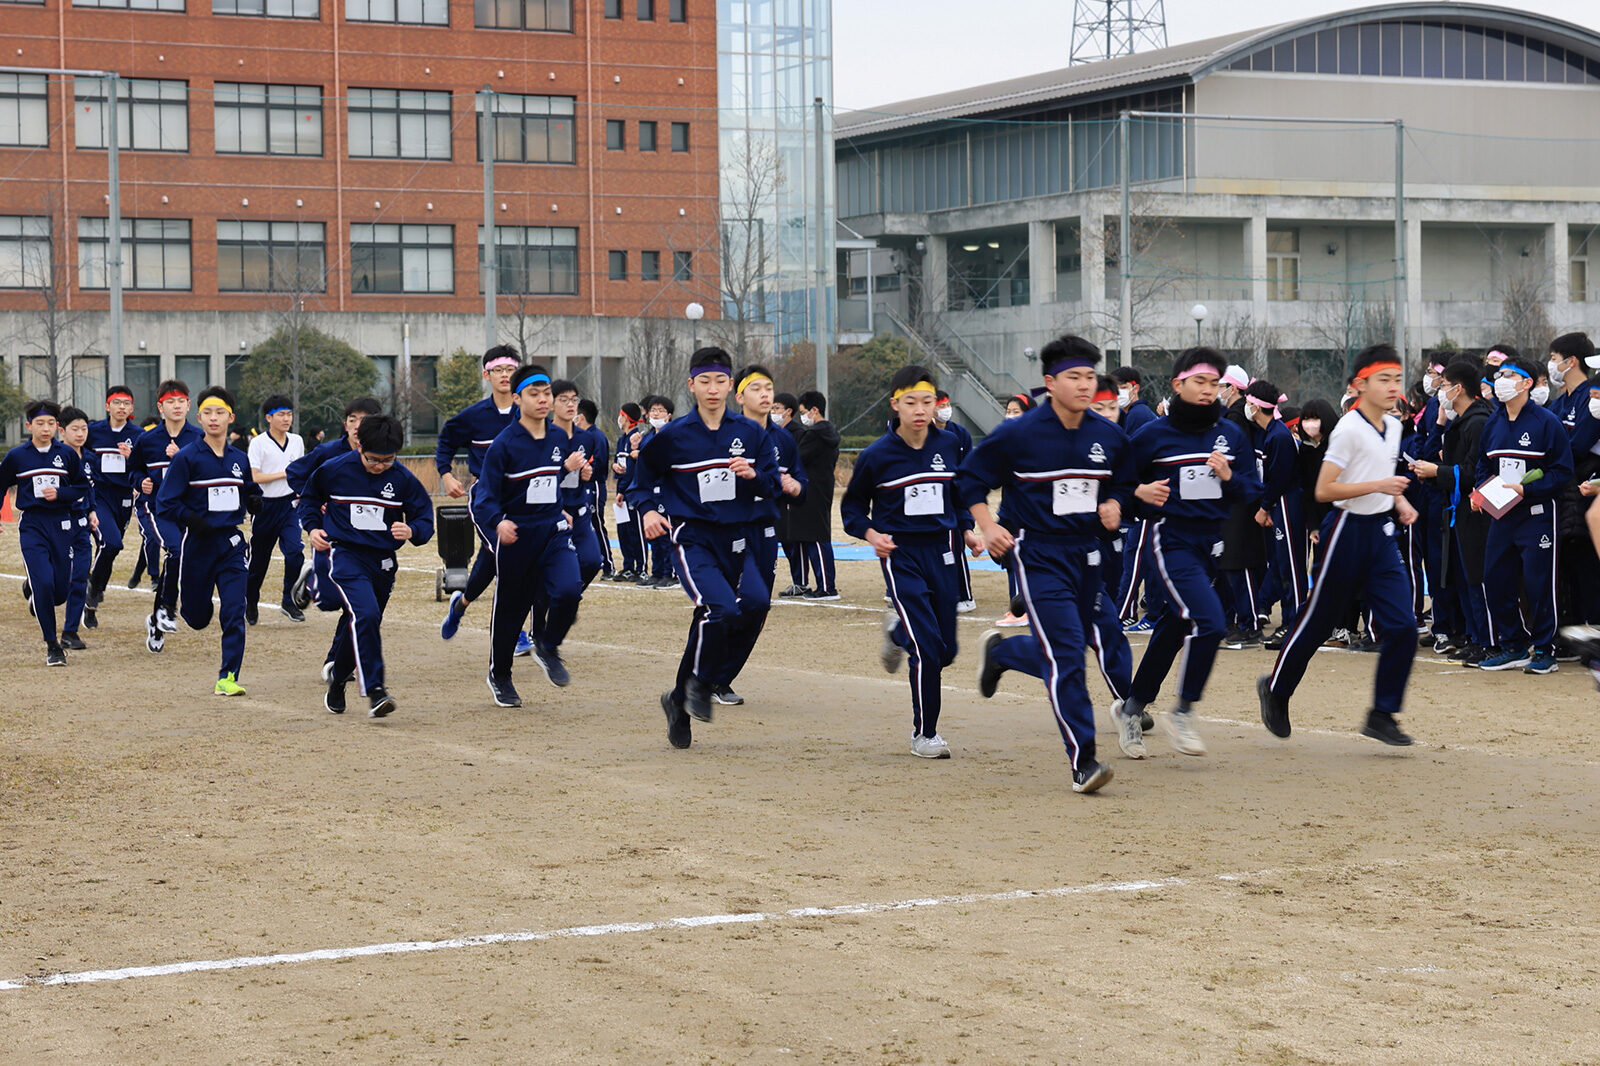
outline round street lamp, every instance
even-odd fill
[[[1208,310],[1203,304],[1197,303],[1190,308],[1190,313],[1196,324],[1196,342],[1198,347],[1202,342],[1201,331],[1202,322],[1208,317]]]

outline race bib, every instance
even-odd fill
[[[382,505],[354,503],[350,505],[350,521],[353,528],[358,530],[379,531],[386,531],[385,509]]]
[[[32,476],[32,490],[35,497],[40,497],[45,489],[60,489],[60,476],[56,474],[39,474]]]
[[[526,495],[526,502],[533,504],[553,504],[557,502],[557,478],[548,475],[530,478]]]
[[[209,486],[207,492],[207,510],[214,513],[236,511],[240,506],[240,488],[236,485],[221,485],[219,486]]]
[[[101,455],[100,467],[103,473],[125,473],[127,468],[126,459],[120,452],[115,451]]]
[[[1221,483],[1216,471],[1207,465],[1184,466],[1179,470],[1178,487],[1178,495],[1180,499],[1195,500],[1220,499],[1222,494]]]
[[[569,471],[562,479],[560,484],[563,489],[575,489],[579,487],[580,479],[580,475],[578,471]]]
[[[736,495],[735,476],[730,468],[715,468],[699,471],[698,476],[700,500],[705,503],[735,500]]]
[[[631,513],[625,504],[613,504],[613,514],[615,523],[620,526],[632,522]]]
[[[1525,459],[1520,457],[1501,457],[1499,461],[1499,478],[1508,485],[1520,484],[1527,471],[1527,464]]]
[[[930,515],[941,515],[945,512],[944,485],[939,483],[908,485],[904,491],[904,512],[907,516]]]
[[[1053,491],[1052,510],[1055,515],[1067,515],[1095,513],[1098,505],[1097,488],[1094,480],[1085,478],[1069,478],[1053,481]]]

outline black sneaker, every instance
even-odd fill
[[[65,652],[59,643],[49,643],[47,647],[46,663],[47,667],[64,667],[67,663]]]
[[[513,686],[509,676],[501,679],[491,674],[486,679],[496,705],[500,707],[514,708],[522,706],[522,701]]]
[[[368,717],[373,718],[383,718],[392,713],[396,708],[396,701],[388,694],[383,686],[372,686],[368,688],[369,704]]]
[[[797,584],[793,584],[779,593],[779,598],[801,598],[806,596],[810,590],[805,586]]]
[[[314,572],[314,555],[308,555],[303,563],[300,571],[291,587],[289,599],[302,609],[310,604],[312,598],[309,589],[309,582]]]
[[[350,677],[346,676],[334,678],[329,681],[324,700],[325,709],[334,714],[344,714],[347,708],[346,687]]]
[[[710,702],[710,687],[692,673],[686,681],[684,687],[684,708],[690,717],[702,722],[711,722],[713,718],[713,709]]]
[[[1264,638],[1261,643],[1263,650],[1276,652],[1281,650],[1285,643],[1287,638],[1287,630],[1281,627],[1278,631]]]
[[[1352,641],[1348,646],[1349,651],[1364,653],[1376,653],[1381,646],[1368,634],[1362,634],[1359,638]]]
[[[1374,710],[1369,712],[1364,726],[1361,731],[1362,735],[1392,746],[1402,747],[1414,744],[1413,738],[1401,730],[1392,715]]]
[[[1229,623],[1226,631],[1220,643],[1221,648],[1229,650],[1239,650],[1244,647],[1242,631],[1236,625]]]
[[[1239,635],[1241,648],[1246,648],[1257,647],[1261,645],[1263,640],[1261,631],[1257,629],[1241,631]]]
[[[841,599],[841,596],[837,590],[828,590],[818,589],[809,591],[804,595],[804,599],[811,601],[836,601]]]
[[[1433,637],[1432,648],[1434,654],[1447,656],[1457,650],[1457,646],[1450,636],[1441,634]]]
[[[1576,649],[1564,638],[1559,638],[1555,641],[1553,658],[1558,662],[1579,662],[1582,657]]]
[[[1155,728],[1155,722],[1152,715],[1146,710],[1141,710],[1141,731],[1147,734],[1151,733]]]
[[[22,586],[22,594],[25,601],[28,612],[30,616],[36,617],[36,612],[31,589],[31,583],[25,579]]]
[[[280,605],[282,612],[290,621],[298,623],[304,622],[306,619],[304,612],[290,600],[286,599]]]
[[[103,589],[98,589],[91,586],[86,592],[85,609],[99,608],[103,601]]]
[[[668,740],[674,748],[683,749],[690,748],[692,741],[692,727],[691,722],[682,705],[673,699],[673,693],[668,691],[661,694],[660,702],[668,723]]]
[[[247,625],[254,626],[258,624],[259,618],[259,613],[258,604],[253,602],[247,602],[245,609],[245,618]]]
[[[535,641],[532,653],[535,660],[540,666],[548,680],[557,687],[567,687],[570,683],[570,675],[558,651],[554,649],[547,649],[541,644]]]
[[[1072,772],[1072,788],[1074,792],[1086,794],[1096,791],[1111,781],[1114,775],[1112,769],[1109,765],[1089,759],[1084,766]]]
[[[130,576],[126,584],[126,588],[130,590],[135,590],[139,588],[141,581],[141,570],[137,568]]]
[[[148,615],[145,622],[146,630],[146,644],[147,650],[153,653],[160,653],[163,649],[165,635],[157,624],[156,615]]]
[[[1481,667],[1482,663],[1494,654],[1492,649],[1475,645],[1468,648],[1468,653],[1461,662],[1464,667],[1476,669]]]
[[[990,698],[995,694],[999,680],[1006,670],[993,662],[993,655],[1000,642],[1006,638],[998,629],[990,629],[982,634],[980,638],[977,677],[978,693],[985,699]]]
[[[88,648],[76,632],[62,632],[60,639],[60,643],[63,648],[70,650],[79,651],[85,650]]]
[[[641,572],[635,582],[636,586],[642,588],[654,588],[656,579],[650,576],[646,573]]]
[[[718,704],[726,706],[742,706],[746,700],[728,685],[717,684],[711,687],[711,699]]]
[[[94,629],[98,628],[97,612],[97,608],[86,605],[83,612],[83,624],[85,628]]]
[[[1261,720],[1271,734],[1280,738],[1287,739],[1291,734],[1291,726],[1287,704],[1272,693],[1270,675],[1261,675],[1256,684],[1260,709]]]

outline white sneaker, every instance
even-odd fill
[[[163,650],[165,634],[158,627],[154,613],[146,618],[145,622],[146,630],[146,644],[147,650],[153,653],[159,653]]]
[[[975,599],[966,599],[958,602],[956,608],[957,614],[965,614],[974,612],[977,606]]]
[[[178,628],[176,623],[167,609],[163,607],[156,610],[156,624],[159,630],[163,633],[176,633]]]
[[[1195,725],[1196,716],[1193,711],[1182,712],[1175,710],[1167,715],[1166,721],[1167,729],[1175,749],[1183,754],[1199,756],[1206,753],[1207,748]]]
[[[321,678],[325,684],[331,683],[333,676],[334,664],[332,660],[324,661],[321,671]]]
[[[911,743],[911,752],[917,756],[929,759],[946,759],[951,757],[951,750],[947,742],[941,736],[937,735],[930,737],[914,736]]]
[[[904,650],[894,642],[893,635],[899,624],[899,618],[895,611],[889,611],[884,614],[882,622],[882,642],[880,650],[880,661],[886,672],[892,674],[897,672],[904,658]]]
[[[1013,628],[1026,627],[1030,624],[1026,615],[1018,616],[1008,611],[1005,615],[995,622],[995,626],[1003,628]]]
[[[1132,759],[1141,760],[1147,758],[1147,751],[1144,741],[1141,721],[1142,715],[1125,715],[1123,712],[1124,700],[1117,700],[1112,705],[1111,716],[1118,729],[1118,742],[1123,754]]]

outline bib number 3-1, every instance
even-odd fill
[[[385,531],[387,527],[385,520],[385,508],[377,504],[364,504],[356,503],[351,505],[350,523],[354,529],[373,531]]]
[[[1180,471],[1178,496],[1182,499],[1193,500],[1218,499],[1222,496],[1221,482],[1215,470],[1208,466],[1183,466]]]
[[[904,511],[907,516],[932,515],[940,515],[944,513],[944,486],[940,484],[914,484],[907,487],[904,494]]]
[[[1053,494],[1052,507],[1054,515],[1070,515],[1095,513],[1098,505],[1098,495],[1095,480],[1083,478],[1068,478],[1055,481],[1053,485]]]
[[[240,506],[240,490],[238,485],[215,485],[208,488],[207,501],[207,509],[211,512],[227,512],[237,510]]]
[[[736,496],[735,476],[730,468],[715,468],[699,471],[698,478],[700,501],[706,503],[735,500]]]

